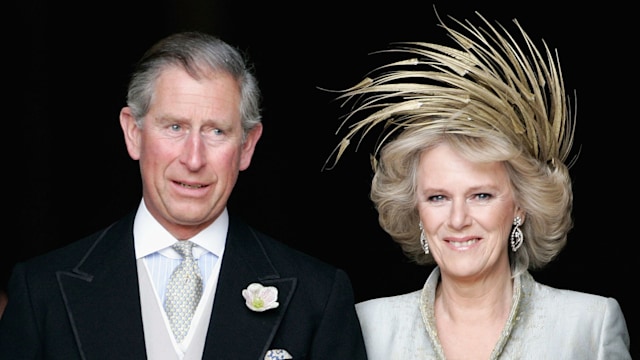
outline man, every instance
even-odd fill
[[[364,344],[354,305],[353,291],[347,273],[288,247],[248,226],[227,211],[227,202],[240,172],[248,168],[262,129],[257,81],[238,51],[215,37],[195,32],[183,32],[163,39],[144,54],[130,80],[126,106],[120,112],[120,121],[129,155],[139,162],[142,181],[142,199],[137,209],[107,228],[60,249],[16,265],[9,283],[9,301],[0,323],[0,358],[5,359],[299,359],[366,359]]]

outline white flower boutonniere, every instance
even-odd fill
[[[279,303],[277,302],[278,292],[277,288],[272,286],[265,287],[258,283],[251,283],[247,288],[242,291],[242,295],[246,301],[246,305],[251,311],[261,312],[278,307]]]

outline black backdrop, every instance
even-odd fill
[[[371,171],[368,161],[370,146],[358,152],[351,150],[333,171],[321,171],[322,165],[340,138],[334,134],[343,111],[332,94],[318,88],[339,89],[353,84],[383,59],[367,54],[385,48],[393,41],[442,41],[443,31],[437,27],[432,3],[420,1],[396,1],[384,6],[362,1],[298,3],[259,1],[115,1],[70,5],[38,0],[19,4],[18,19],[5,44],[10,97],[7,107],[14,110],[12,118],[5,119],[6,141],[5,161],[11,214],[6,225],[16,243],[11,251],[3,250],[0,261],[3,285],[15,262],[66,244],[110,223],[138,204],[140,193],[137,165],[128,157],[119,127],[118,111],[124,105],[126,82],[132,65],[152,42],[174,31],[196,29],[216,34],[250,54],[264,93],[264,133],[251,167],[242,174],[229,206],[231,211],[240,215],[261,230],[297,248],[344,268],[352,278],[357,300],[409,291],[420,288],[429,270],[408,263],[391,240],[379,228],[368,194]],[[579,160],[572,170],[575,195],[575,225],[564,253],[544,271],[534,273],[539,280],[550,285],[616,297],[624,310],[631,335],[635,335],[635,308],[630,289],[637,287],[635,255],[636,187],[632,179],[634,143],[629,140],[634,127],[626,125],[637,117],[635,91],[627,85],[636,72],[631,47],[622,43],[633,34],[625,18],[631,9],[608,2],[592,8],[581,3],[577,7],[546,0],[498,6],[489,2],[436,1],[438,13],[476,21],[474,10],[515,30],[511,21],[515,16],[534,39],[544,38],[551,48],[558,48],[568,90],[576,89],[578,96],[578,123],[576,146],[582,147]]]

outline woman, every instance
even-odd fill
[[[436,264],[421,291],[360,302],[357,307],[370,359],[630,359],[630,340],[625,320],[617,300],[602,296],[555,288],[537,282],[528,271],[541,268],[553,260],[566,244],[568,231],[573,227],[571,215],[573,196],[568,168],[575,123],[570,113],[559,63],[545,45],[540,51],[516,21],[519,38],[508,33],[503,26],[495,26],[479,15],[483,28],[453,20],[462,30],[439,23],[456,42],[459,48],[430,43],[406,43],[392,50],[395,54],[416,56],[383,66],[384,72],[345,91],[339,98],[360,101],[347,119],[364,112],[364,119],[355,122],[337,149],[336,163],[354,136],[371,132],[376,125],[383,124],[386,131],[375,155],[371,194],[382,227],[401,246],[406,256],[418,264]]]

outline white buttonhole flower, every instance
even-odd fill
[[[271,286],[265,287],[258,283],[251,283],[247,288],[242,291],[242,296],[246,299],[246,305],[251,311],[261,312],[278,307],[279,303],[277,301],[278,291],[276,287]]]

